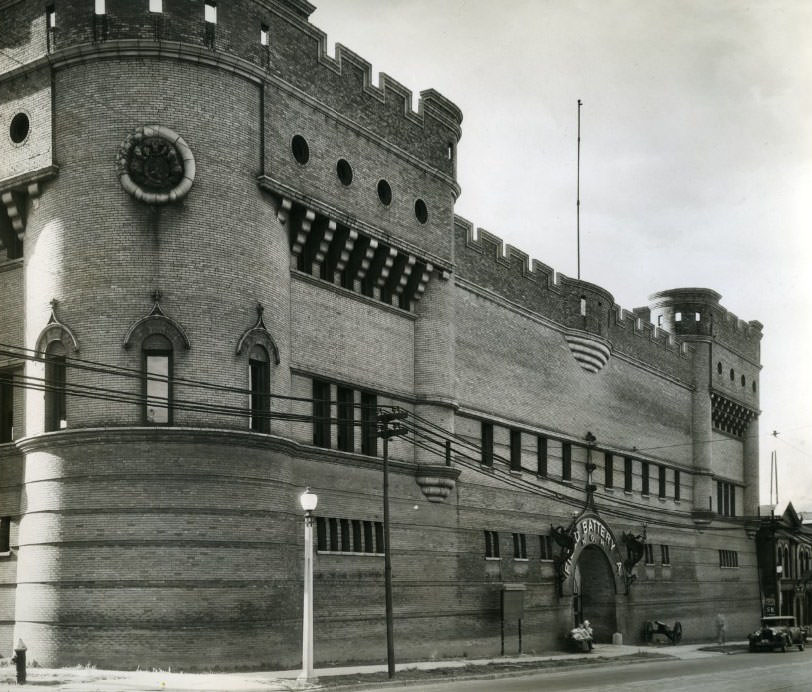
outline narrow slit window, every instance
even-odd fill
[[[205,22],[212,24],[217,24],[217,7],[216,3],[212,2],[206,2],[204,5],[204,18]]]
[[[493,466],[493,426],[491,423],[482,421],[481,426],[481,463],[485,466]]]
[[[343,451],[351,452],[354,451],[354,390],[343,387],[338,387],[337,391],[338,441],[338,448]]]
[[[59,430],[67,427],[66,412],[66,350],[62,342],[54,341],[46,347],[45,368],[45,424],[44,428],[46,432]]]
[[[12,385],[13,379],[13,374],[9,371],[0,371],[0,443],[11,442],[14,436],[13,424],[14,416],[14,389]]]
[[[522,436],[520,430],[510,430],[510,467],[512,471],[521,471],[521,455],[522,457],[521,440]]]
[[[318,380],[313,380],[313,444],[319,447],[330,448],[331,427],[330,410],[331,406],[330,397],[330,391],[331,387],[329,383]]]
[[[250,421],[250,429],[259,432],[266,433],[270,432],[270,360],[267,350],[258,344],[251,349],[249,360],[249,379],[251,412]]]
[[[269,46],[269,27],[263,23],[260,28],[260,42],[261,46]]]
[[[106,14],[106,0],[95,0],[94,11],[95,15],[102,15]]]
[[[579,306],[581,316],[586,316],[587,314],[587,301],[586,299],[583,295],[580,299],[580,308]]]
[[[571,470],[572,448],[571,443],[565,443],[562,444],[562,480],[568,481],[571,480]]]
[[[485,530],[485,558],[499,558],[500,556],[498,532]]]
[[[605,474],[604,483],[606,488],[614,488],[614,472],[613,455],[607,451],[604,456],[604,466]]]
[[[149,0],[149,12],[154,13],[163,13],[163,0]]]
[[[682,313],[679,311],[678,310],[675,314],[675,321],[677,322],[681,322],[682,320]]]
[[[47,29],[52,30],[56,28],[56,13],[55,8],[52,4],[46,8],[47,25]]]
[[[666,468],[663,466],[658,466],[658,495],[661,499],[666,497]]]
[[[548,473],[548,451],[547,438],[542,436],[537,436],[537,474],[541,477],[547,477]]]
[[[159,334],[153,334],[145,339],[142,347],[144,363],[145,387],[145,404],[144,417],[146,422],[152,424],[170,424],[171,418],[172,345],[170,341],[164,336]]]
[[[11,552],[10,537],[10,531],[11,517],[2,517],[0,520],[0,554],[7,554]]]
[[[362,392],[361,399],[361,424],[362,446],[362,453],[369,456],[377,456],[377,395],[366,392]]]

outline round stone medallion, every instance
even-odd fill
[[[181,136],[168,128],[158,125],[150,125],[137,128],[124,141],[118,151],[117,162],[118,174],[123,188],[135,198],[149,204],[162,204],[178,201],[186,195],[192,186],[195,174],[195,161],[191,150]]]

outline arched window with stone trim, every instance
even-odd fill
[[[263,318],[264,307],[258,303],[256,307],[257,321],[242,334],[237,344],[236,355],[248,358],[249,414],[249,428],[257,432],[270,433],[271,395],[271,367],[280,363],[279,351],[270,333],[265,326]]]
[[[175,361],[179,352],[188,350],[190,346],[188,338],[180,325],[164,313],[159,303],[162,294],[156,292],[153,296],[154,304],[150,313],[133,324],[126,334],[123,345],[125,349],[136,347],[140,350],[142,378],[142,422],[151,425],[171,425],[173,421],[173,389]]]
[[[77,339],[71,330],[57,318],[56,311],[59,302],[54,299],[51,303],[51,313],[47,324],[38,337],[36,343],[36,352],[44,366],[42,378],[43,390],[43,431],[48,432],[55,431],[68,427],[68,404],[67,399],[68,375],[68,359],[70,354],[78,353],[79,349]]]

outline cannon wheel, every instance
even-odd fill
[[[647,642],[651,642],[653,638],[654,628],[652,621],[646,621],[644,628],[644,640]]]
[[[673,630],[673,636],[672,643],[677,644],[681,641],[682,635],[682,624],[678,621],[676,621]]]

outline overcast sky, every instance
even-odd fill
[[[435,87],[464,111],[457,175],[463,190],[455,211],[566,275],[576,275],[575,226],[577,99],[582,99],[581,201],[582,278],[605,287],[627,309],[646,304],[649,293],[681,286],[709,287],[722,294],[722,305],[746,321],[764,322],[761,383],[761,496],[768,503],[770,451],[778,451],[780,499],[812,511],[812,94],[812,3],[807,0],[440,0],[312,0],[319,7],[310,20],[327,33],[331,55],[335,41],[344,44],[372,63],[374,76],[384,71],[414,91]]]

